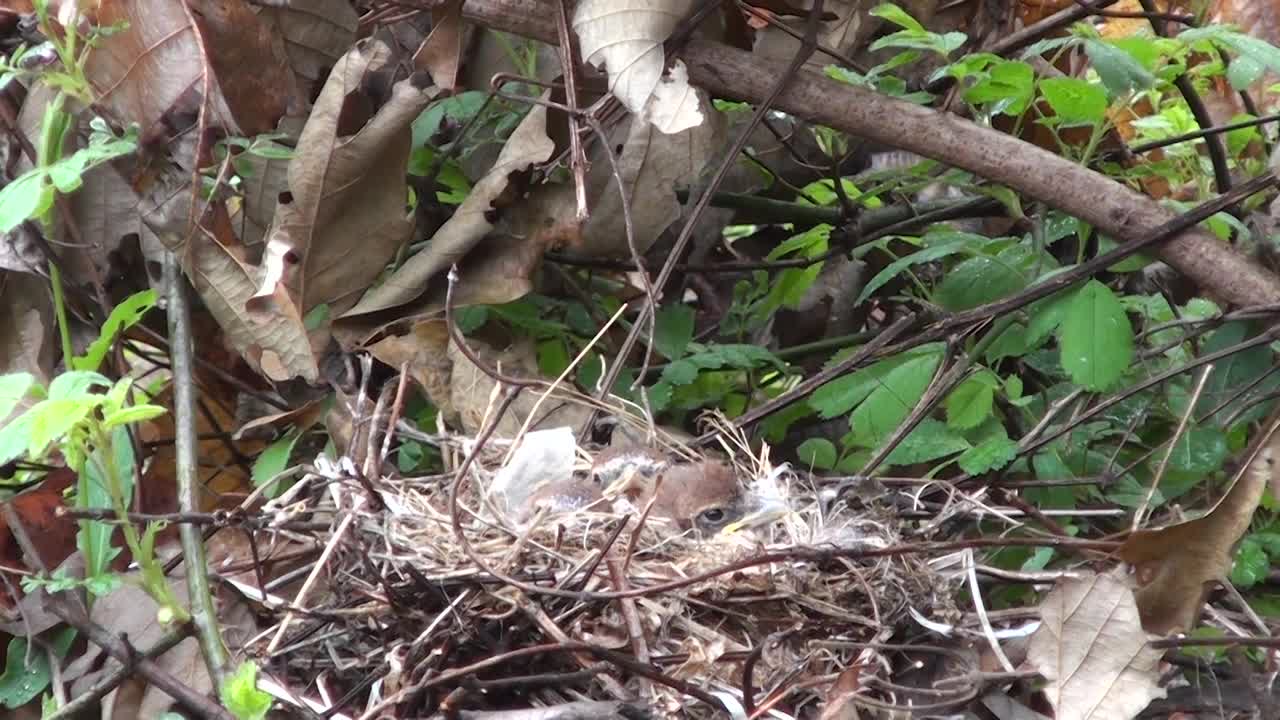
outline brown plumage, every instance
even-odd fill
[[[652,517],[674,521],[681,530],[695,528],[706,534],[716,533],[727,525],[742,519],[751,510],[751,504],[744,495],[732,467],[725,463],[712,460],[703,460],[691,463],[672,463],[653,449],[617,449],[611,448],[597,455],[590,475],[603,491],[626,496],[639,506],[644,506],[653,497]]]
[[[695,528],[705,534],[717,533],[728,524],[742,520],[752,508],[744,494],[732,468],[725,463],[712,460],[705,460],[694,463],[669,466],[663,474],[662,481],[658,486],[653,511],[656,516],[672,519],[683,529]]]

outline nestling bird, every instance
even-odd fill
[[[672,463],[655,450],[644,448],[610,449],[597,455],[588,479],[607,497],[624,496],[638,507],[643,507],[653,498],[651,517],[672,521],[682,531],[693,529],[704,535],[713,535],[732,525],[747,527],[772,520],[781,509],[776,502],[766,502],[743,489],[732,466],[722,461],[705,459],[689,463]]]

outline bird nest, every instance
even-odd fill
[[[437,439],[454,472],[434,477],[352,479],[360,474],[319,459],[313,473],[270,507],[279,513],[333,520],[320,562],[327,563],[328,601],[275,628],[274,658],[286,666],[294,687],[329,687],[325,695],[368,717],[395,706],[411,715],[447,707],[510,709],[598,700],[623,701],[658,715],[745,717],[766,704],[772,717],[807,717],[839,674],[860,667],[859,695],[873,705],[935,704],[938,691],[915,697],[897,674],[922,662],[884,643],[921,634],[909,613],[955,621],[954,583],[944,579],[919,555],[876,552],[900,544],[903,531],[887,504],[841,500],[820,479],[738,449],[731,461],[747,489],[785,500],[786,511],[753,528],[707,533],[682,529],[625,496],[578,510],[514,507],[493,490],[518,463],[534,432],[519,442],[449,437]],[[574,443],[572,473],[582,478],[597,450]]]

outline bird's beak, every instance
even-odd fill
[[[786,515],[790,512],[789,504],[781,497],[757,497],[753,499],[753,508],[740,519],[728,524],[720,532],[724,534],[729,534],[766,525]]]

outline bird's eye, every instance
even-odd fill
[[[701,512],[698,517],[699,522],[704,525],[717,526],[721,524],[726,520],[727,514],[723,508],[710,508]]]

